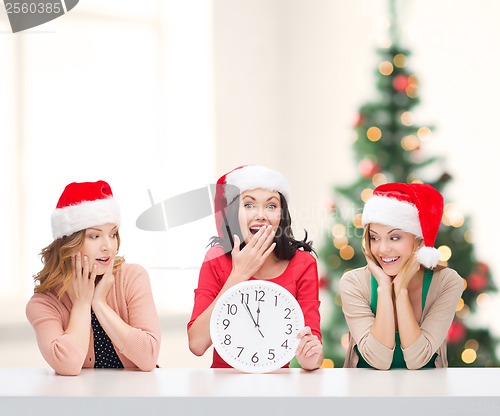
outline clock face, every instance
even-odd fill
[[[282,367],[294,357],[299,341],[297,334],[304,326],[304,317],[298,302],[288,290],[277,284],[262,280],[251,280],[237,284],[226,291],[218,300],[211,315],[210,326],[210,333],[214,347],[222,358],[231,366],[245,372],[258,373],[269,372]]]

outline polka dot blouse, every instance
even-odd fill
[[[93,310],[91,310],[91,321],[94,338],[94,345],[95,361],[94,368],[123,368],[123,364],[118,356],[110,339],[100,324]]]

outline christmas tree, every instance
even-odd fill
[[[465,289],[456,311],[456,316],[448,333],[448,359],[450,367],[469,366],[499,366],[499,361],[495,354],[497,340],[476,319],[480,308],[488,302],[489,294],[496,291],[488,266],[477,259],[474,251],[470,218],[462,214],[456,205],[448,201],[443,191],[446,184],[453,179],[448,172],[442,170],[443,158],[425,155],[425,142],[432,139],[432,126],[417,125],[412,109],[419,104],[419,80],[411,71],[408,64],[410,51],[399,46],[394,5],[391,1],[392,22],[390,47],[377,49],[380,57],[375,76],[378,98],[361,106],[354,127],[355,133],[354,152],[360,176],[350,185],[335,188],[331,213],[333,221],[326,242],[319,252],[320,259],[326,267],[326,275],[321,279],[323,294],[322,298],[332,299],[328,316],[322,316],[322,328],[325,357],[334,367],[341,367],[345,357],[348,329],[343,315],[338,286],[340,277],[348,270],[367,265],[361,249],[361,239],[363,232],[361,221],[362,206],[371,197],[374,187],[387,182],[423,182],[431,184],[445,196],[445,207],[439,234],[435,245],[441,254],[441,261],[457,271],[464,279]]]

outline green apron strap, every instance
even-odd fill
[[[370,306],[373,313],[374,314],[376,314],[378,296],[378,292],[377,291],[378,287],[378,283],[374,276],[372,274],[371,277],[371,297]]]
[[[425,305],[426,299],[428,292],[432,279],[433,274],[433,270],[427,269],[425,269],[424,272],[423,284],[422,289],[422,312],[423,310]]]

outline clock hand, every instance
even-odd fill
[[[264,336],[260,329],[259,325],[258,325],[253,316],[248,305],[248,303],[244,302],[243,303],[244,305],[251,318],[255,325],[255,329],[256,327],[263,338],[264,338]]]
[[[250,316],[256,328],[257,326],[258,328],[258,325],[253,316],[248,305],[248,303],[244,302],[243,303],[245,307],[245,308]]]
[[[260,308],[260,301],[258,304],[257,313],[256,320],[256,324],[259,328],[259,324]]]
[[[259,316],[260,318],[260,302],[259,300],[257,311],[256,324],[259,331],[262,337],[264,338],[264,336],[260,329]]]

